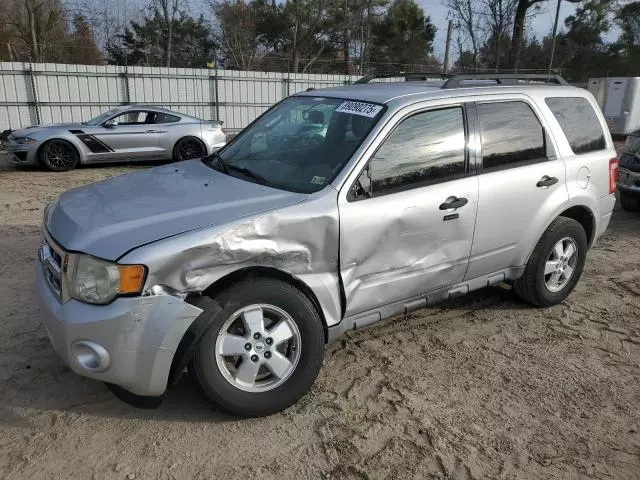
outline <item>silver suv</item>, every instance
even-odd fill
[[[137,406],[157,407],[168,386],[174,386],[186,368],[203,394],[221,407],[241,415],[268,415],[295,403],[312,385],[322,365],[325,343],[348,331],[501,282],[511,283],[517,296],[539,308],[558,304],[568,296],[580,278],[589,248],[608,226],[614,205],[617,170],[616,154],[603,117],[590,93],[564,84],[529,84],[501,77],[478,84],[461,77],[436,85],[417,82],[368,84],[309,91],[286,98],[262,115],[221,151],[206,158],[136,172],[65,192],[46,209],[36,278],[44,322],[55,350],[76,373],[107,383],[118,397]],[[307,124],[314,134],[300,135]]]

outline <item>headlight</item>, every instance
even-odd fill
[[[37,142],[37,140],[30,137],[14,137],[14,141],[18,144],[28,144]]]
[[[74,255],[69,281],[71,297],[84,302],[95,304],[105,304],[111,302],[115,297],[125,294],[136,294],[141,292],[145,278],[146,268],[142,265],[120,265],[87,255]]]

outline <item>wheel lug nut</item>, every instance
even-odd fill
[[[269,345],[273,344],[273,339],[270,337],[268,337],[265,341],[267,345]]]
[[[264,357],[268,359],[269,358],[271,357],[271,352],[267,351],[264,353]]]
[[[251,360],[254,362],[256,362],[260,359],[259,358],[258,356],[254,354],[254,355],[251,356]]]
[[[247,351],[251,350],[252,346],[250,343],[246,343],[244,347]]]
[[[260,333],[258,333],[256,332],[253,336],[253,337],[255,340],[259,340],[261,337]]]

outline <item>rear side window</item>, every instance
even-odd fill
[[[502,102],[478,104],[478,113],[482,139],[482,148],[483,170],[496,170],[516,167],[528,164],[546,161],[546,149],[545,132],[537,117],[526,102],[516,101],[511,102]]]
[[[606,148],[606,141],[602,127],[592,106],[585,98],[577,97],[549,97],[544,100],[559,123],[574,153],[579,154],[602,150]]]
[[[385,141],[370,161],[368,169],[361,175],[360,184],[371,196],[378,196],[405,190],[443,181],[465,174],[466,169],[464,117],[462,108],[456,107],[419,113],[402,121]]]
[[[156,122],[157,124],[170,123],[174,123],[179,121],[180,117],[166,113],[161,112],[157,114]]]

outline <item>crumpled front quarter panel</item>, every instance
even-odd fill
[[[134,250],[121,259],[120,263],[143,263],[149,270],[145,290],[157,285],[163,285],[180,292],[202,292],[214,283],[232,272],[250,267],[269,267],[288,273],[308,285],[317,297],[328,325],[339,323],[341,316],[340,291],[338,271],[339,228],[336,190],[328,187],[298,204],[245,218],[216,227],[205,228],[168,238]]]

